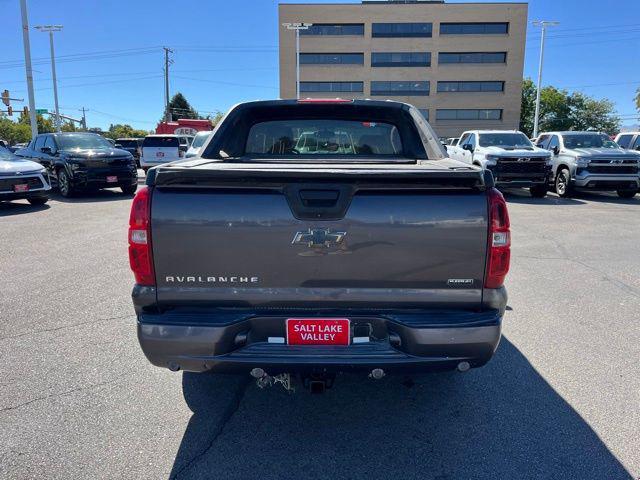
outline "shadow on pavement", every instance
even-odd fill
[[[534,198],[529,195],[528,190],[522,189],[510,189],[502,191],[506,200],[510,203],[541,205],[586,205],[590,202],[639,205],[640,203],[640,193],[633,198],[629,199],[620,198],[615,192],[595,192],[579,190],[574,192],[571,198],[562,198],[550,190],[545,198]]]
[[[24,202],[11,201],[12,202],[0,202],[0,217],[32,213],[46,210],[51,208],[48,204],[42,205],[32,205],[28,203]]]
[[[628,199],[621,198],[614,192],[603,192],[579,190],[573,193],[573,199],[587,200],[593,202],[624,204],[640,204],[640,195],[636,194],[635,197]]]
[[[408,383],[401,377],[388,377],[376,382],[363,376],[345,375],[338,377],[335,386],[323,395],[314,396],[301,389],[289,396],[279,386],[260,391],[248,378],[184,373],[183,390],[187,403],[194,413],[187,425],[170,478],[283,478],[290,479],[323,478],[473,479],[522,478],[631,479],[630,475],[586,422],[537,372],[526,359],[505,337],[495,358],[486,367],[463,374],[437,374],[416,376]]]
[[[502,191],[505,198],[508,203],[528,204],[535,205],[547,205],[551,206],[560,205],[585,205],[588,203],[575,198],[562,198],[551,192],[549,192],[545,198],[535,198],[530,196],[528,190],[523,189],[517,190],[513,190],[508,190]]]
[[[65,198],[56,190],[51,193],[51,199],[62,203],[92,203],[114,201],[132,199],[133,195],[124,194],[118,187],[113,189],[106,189],[90,191],[80,191],[70,198]]]

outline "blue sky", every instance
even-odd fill
[[[201,113],[225,110],[238,101],[278,97],[277,0],[250,0],[182,2],[160,0],[110,1],[72,0],[28,0],[30,26],[51,23],[64,25],[64,31],[56,35],[57,72],[59,80],[59,99],[62,113],[79,118],[79,108],[86,107],[89,126],[108,127],[110,123],[128,123],[138,128],[153,129],[163,111],[162,45],[174,48],[171,92],[181,91]],[[640,83],[640,1],[622,0],[596,6],[584,0],[532,0],[529,4],[529,19],[559,20],[561,25],[550,30],[545,55],[545,77],[543,83],[583,91],[588,94],[613,100],[626,125],[634,122],[633,94]],[[0,0],[3,22],[0,34],[0,89],[10,89],[13,96],[26,98],[19,0]],[[48,36],[32,29],[31,37],[37,108],[53,108]],[[529,25],[524,75],[534,78],[537,74],[540,33]]]

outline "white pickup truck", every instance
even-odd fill
[[[475,130],[464,132],[458,142],[457,146],[446,146],[450,158],[490,170],[493,174],[497,188],[514,187],[529,187],[532,196],[540,198],[546,195],[548,188],[550,165],[550,152],[534,146],[524,133],[517,131],[491,130]]]

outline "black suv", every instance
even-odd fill
[[[51,178],[56,182],[60,192],[65,197],[69,197],[79,190],[83,190],[118,187],[126,194],[133,194],[137,188],[137,172],[134,157],[126,150],[114,148],[108,140],[98,134],[79,132],[40,134],[25,148],[17,151],[15,155],[33,160],[43,165],[48,171]]]
[[[142,144],[144,138],[119,138],[115,140],[115,144],[116,148],[120,148],[127,151],[132,154],[136,162],[137,167],[140,168],[140,164],[139,161],[141,152]]]

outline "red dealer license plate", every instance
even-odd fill
[[[107,183],[117,183],[118,179],[117,176],[107,176],[106,179]]]
[[[29,185],[27,184],[17,184],[13,186],[14,192],[25,192],[29,190]]]
[[[320,318],[291,318],[286,320],[287,330],[287,343],[290,345],[350,345],[350,322],[348,319]]]

